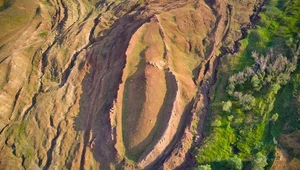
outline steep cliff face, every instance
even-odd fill
[[[230,51],[237,49],[234,42],[242,37],[241,29],[249,23],[254,7],[259,2],[251,1],[208,1],[204,0],[196,1],[189,0],[171,1],[123,1],[53,0],[29,1],[25,3],[20,0],[8,1],[9,5],[0,11],[0,21],[4,30],[0,35],[0,136],[0,169],[32,169],[36,168],[49,169],[160,169],[172,169],[191,166],[191,150],[203,138],[201,133],[209,99],[209,89],[214,83],[219,54],[225,50]],[[11,16],[12,11],[19,15]],[[9,17],[11,22],[5,21]]]

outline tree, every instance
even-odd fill
[[[272,115],[271,121],[275,122],[278,118],[279,117],[278,113],[274,113],[276,114]]]
[[[243,165],[241,159],[236,156],[233,157],[229,159],[228,158],[227,164],[227,168],[231,170],[241,170]]]
[[[267,161],[266,156],[265,156],[261,153],[260,152],[256,154],[253,158],[251,162],[252,170],[264,170],[264,168],[267,164],[268,166]]]
[[[250,77],[254,75],[255,73],[251,67],[246,67],[243,72],[245,73],[243,74],[247,77]]]
[[[227,117],[230,122],[233,120],[234,116],[232,115],[231,115]]]
[[[211,170],[211,166],[207,164],[205,165],[200,165],[195,168],[195,170]]]
[[[260,71],[262,71],[262,72],[266,69],[268,61],[269,61],[270,57],[270,55],[267,55],[266,57],[262,55],[260,57],[258,53],[254,52],[252,52],[252,57],[255,61],[256,63],[259,67]]]
[[[236,74],[235,75],[235,83],[238,84],[244,84],[248,77],[246,76],[244,72],[240,72]]]
[[[235,91],[233,94],[234,99],[236,100],[240,100],[243,96],[244,95],[240,92]]]
[[[235,84],[232,82],[230,82],[227,88],[227,91],[230,96],[232,96],[234,92],[235,88]]]
[[[278,90],[282,87],[278,84],[272,84],[270,88],[271,91],[275,94],[277,94]]]
[[[228,112],[230,112],[231,111],[232,103],[231,101],[228,101],[223,103],[223,109],[222,107],[223,111]]]
[[[254,88],[254,90],[259,91],[261,91],[259,90],[263,87],[262,86],[259,79],[257,75],[254,75],[251,80],[251,83]]]
[[[276,77],[276,81],[279,85],[280,84],[284,85],[287,84],[290,79],[290,73],[281,73]]]
[[[212,126],[214,127],[218,127],[222,125],[221,121],[220,120],[216,120],[212,122]]]
[[[239,101],[240,105],[244,108],[243,109],[247,111],[247,110],[251,110],[251,109],[255,104],[255,98],[250,94],[244,94],[246,95],[242,95],[239,99]]]

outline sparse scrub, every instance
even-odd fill
[[[39,35],[39,37],[44,38],[48,35],[48,32],[46,30],[45,32],[41,32]]]

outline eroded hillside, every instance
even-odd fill
[[[194,150],[203,144],[205,119],[211,116],[209,112],[211,92],[217,80],[217,70],[222,55],[238,53],[242,45],[239,41],[247,37],[247,29],[253,28],[260,16],[258,15],[265,3],[263,0],[196,0],[179,0],[175,1],[153,0],[144,1],[136,0],[125,1],[95,0],[42,0],[38,1],[0,0],[0,21],[2,30],[0,36],[0,169],[191,169],[196,166]]]

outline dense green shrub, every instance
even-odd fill
[[[214,127],[218,127],[222,125],[221,121],[220,120],[216,120],[212,122],[212,126]]]
[[[258,153],[252,158],[251,163],[251,169],[254,170],[264,170],[264,168],[267,164],[268,165],[266,156],[265,156],[261,153],[260,152]]]
[[[255,91],[260,91],[262,87],[262,85],[260,81],[260,80],[256,74],[251,78],[251,83]]]
[[[279,116],[279,115],[280,114],[276,113],[272,115],[271,121],[276,122]]]
[[[211,170],[211,166],[209,165],[200,165],[196,167],[195,170]]]
[[[297,61],[292,61],[280,54],[276,54],[274,49],[272,49],[265,55],[267,56],[261,55],[255,52],[252,53],[252,57],[256,62],[250,67],[246,67],[244,70],[233,75],[229,79],[229,84],[227,87],[227,93],[239,102],[239,106],[246,111],[251,110],[255,103],[255,98],[250,94],[256,91],[260,91],[264,88],[267,87],[273,95],[276,94],[281,87],[281,85],[285,85],[290,79],[290,75],[296,68]],[[247,88],[250,93],[246,94],[236,90],[238,89],[242,89]],[[273,101],[272,95],[269,96],[268,102]],[[249,87],[248,82],[249,80],[252,87]],[[226,107],[223,106],[223,109],[226,109]],[[269,105],[271,106],[271,102]],[[270,111],[271,109],[267,110]],[[270,107],[268,108],[274,108]]]
[[[281,131],[291,131],[296,129],[300,129],[300,109],[298,112],[296,107],[300,102],[300,76],[290,75],[296,69],[300,51],[300,37],[299,28],[300,24],[299,17],[300,1],[292,0],[271,0],[266,3],[264,12],[260,13],[261,18],[255,30],[250,30],[247,38],[240,41],[241,45],[240,51],[237,55],[225,57],[220,70],[221,78],[217,80],[217,87],[224,87],[225,82],[223,78],[223,74],[229,77],[226,86],[226,91],[217,89],[213,97],[212,109],[213,120],[219,120],[220,122],[213,121],[210,123],[222,125],[223,126],[207,126],[210,132],[203,145],[199,149],[196,156],[197,162],[200,164],[210,163],[213,169],[226,169],[228,158],[232,158],[235,153],[243,161],[251,161],[252,169],[261,169],[266,168],[267,162],[266,157],[262,154],[253,155],[253,153],[261,152],[266,155],[274,151],[273,139],[278,137]],[[225,103],[221,101],[231,101],[231,107],[230,112],[226,112],[228,107],[224,107]],[[286,130],[281,127],[286,126],[286,122],[290,122]],[[299,103],[295,102],[297,98]]]
[[[228,158],[227,165],[227,169],[232,170],[241,170],[243,166],[241,159],[236,156],[233,157],[229,159]]]

